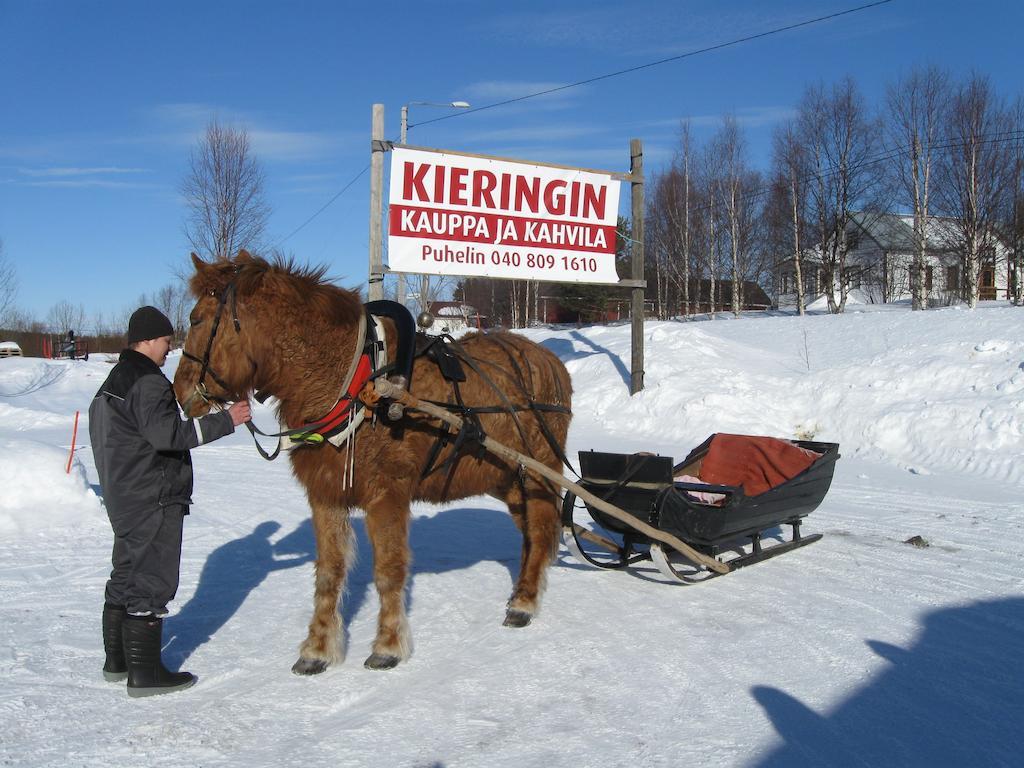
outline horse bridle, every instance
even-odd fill
[[[204,381],[207,374],[224,392],[231,392],[231,389],[215,371],[210,364],[210,357],[214,340],[217,334],[224,310],[230,300],[232,318],[236,333],[240,332],[240,324],[237,313],[237,293],[234,280],[226,286],[221,294],[214,316],[210,334],[205,349],[203,357],[199,358],[183,349],[182,354],[185,358],[197,363],[201,366],[200,374],[195,385],[194,390],[183,404],[183,410],[188,414],[193,400],[197,397],[207,404],[211,404],[215,401],[222,403],[226,401],[211,394],[206,387]]]

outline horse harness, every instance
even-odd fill
[[[431,449],[421,474],[421,479],[447,468],[448,474],[445,483],[445,493],[458,462],[464,454],[463,448],[468,444],[476,444],[475,454],[479,457],[485,452],[483,440],[486,435],[479,418],[481,414],[505,413],[511,416],[522,441],[524,451],[530,456],[529,443],[517,413],[532,412],[541,431],[556,457],[575,474],[574,470],[554,436],[544,417],[545,413],[571,414],[571,410],[563,405],[536,402],[524,384],[524,374],[507,348],[508,360],[516,375],[507,377],[518,383],[519,394],[527,401],[524,405],[513,404],[483,368],[482,363],[464,351],[459,343],[448,334],[434,336],[418,333],[416,356],[425,356],[437,365],[442,375],[451,385],[454,402],[425,401],[460,415],[463,426],[454,436],[447,426],[442,423],[442,430]],[[467,406],[463,399],[459,384],[467,380],[463,365],[470,367],[495,393],[502,403],[488,406]],[[451,443],[453,452],[442,462],[437,463],[442,450]],[[493,340],[504,347],[505,343],[492,335]]]
[[[431,336],[416,331],[412,316],[403,305],[390,301],[374,301],[364,305],[353,357],[336,403],[325,416],[315,421],[275,433],[265,433],[251,422],[245,422],[260,454],[267,460],[274,460],[281,451],[303,446],[319,446],[328,441],[339,448],[352,439],[365,418],[367,406],[357,397],[365,384],[381,376],[387,375],[408,389],[411,385],[414,358],[425,356],[437,365],[442,375],[451,385],[454,402],[427,401],[461,415],[464,427],[454,436],[444,424],[429,454],[421,474],[421,479],[445,468],[449,470],[446,488],[467,443],[476,443],[478,456],[482,454],[485,433],[479,418],[480,414],[507,413],[512,417],[524,445],[528,449],[526,435],[517,413],[528,411],[533,413],[544,437],[562,464],[572,468],[544,418],[545,413],[572,414],[567,406],[535,402],[523,383],[523,373],[509,351],[508,358],[515,375],[508,378],[516,382],[526,405],[513,404],[482,368],[481,362],[466,353],[451,335]],[[232,391],[210,364],[211,350],[225,310],[229,305],[236,334],[241,328],[237,312],[237,293],[233,280],[221,294],[202,359],[183,350],[184,357],[200,365],[200,374],[193,392],[183,405],[186,409],[196,396],[209,404],[215,399],[204,385],[206,374],[226,392]],[[503,403],[489,406],[466,406],[459,385],[466,380],[464,366],[470,367],[496,394]],[[390,364],[383,323],[384,316],[394,321],[398,334],[394,360]],[[279,438],[274,452],[268,452],[258,443],[256,435]],[[396,422],[403,415],[397,404],[386,402],[388,418]],[[449,443],[453,450],[445,462],[436,463],[440,454]],[[262,403],[270,393],[256,392],[255,398]]]

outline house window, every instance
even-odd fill
[[[959,267],[955,265],[946,267],[946,291],[956,291],[960,289],[959,271]]]
[[[925,267],[925,288],[927,293],[931,293],[933,286],[933,267],[929,265]]]
[[[781,275],[781,281],[780,292],[783,294],[787,294],[793,292],[794,288],[794,274],[787,272],[783,272]]]
[[[818,286],[818,269],[815,267],[805,267],[806,271],[804,277],[804,290],[805,294],[815,296],[819,293]]]

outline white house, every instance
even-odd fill
[[[849,250],[847,255],[846,272],[849,288],[858,290],[865,301],[883,303],[910,299],[910,277],[915,247],[912,215],[858,212],[853,214],[846,233]],[[963,253],[956,246],[957,239],[953,219],[929,216],[926,231],[925,275],[924,279],[929,305],[955,304],[963,299],[964,281]],[[1008,249],[997,237],[983,258],[980,280],[980,299],[1006,299],[1016,277],[1008,267]],[[806,301],[810,303],[823,293],[820,250],[816,248],[804,253],[802,264]],[[777,266],[776,283],[778,307],[794,306],[796,302],[795,271],[792,259],[787,259]]]
[[[454,301],[437,301],[430,304],[430,312],[434,318],[433,323],[427,332],[431,334],[439,334],[443,333],[460,334],[469,330],[478,330],[485,326],[485,318],[479,314],[476,308],[470,305]]]

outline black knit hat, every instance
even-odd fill
[[[143,306],[134,312],[129,321],[127,337],[127,343],[131,345],[143,341],[174,335],[174,329],[169,319],[158,309],[152,306]]]

